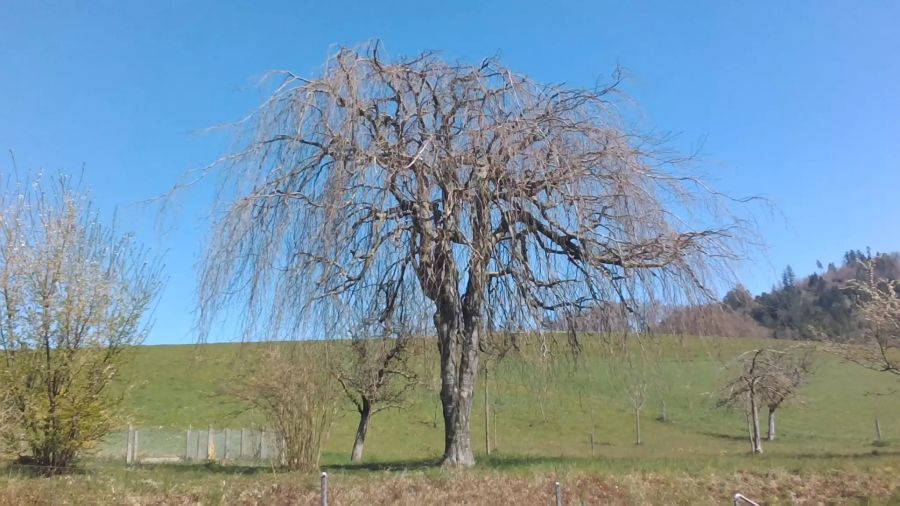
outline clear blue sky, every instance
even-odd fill
[[[0,10],[0,172],[13,167],[4,151],[13,150],[20,169],[76,172],[84,165],[86,183],[103,209],[118,208],[120,227],[133,230],[144,243],[165,255],[168,286],[160,302],[149,343],[191,342],[194,266],[208,228],[204,217],[210,203],[203,191],[179,199],[180,208],[166,227],[157,227],[155,210],[132,204],[166,191],[185,171],[208,163],[222,150],[222,137],[203,134],[202,129],[240,118],[263,98],[255,83],[269,69],[287,69],[313,75],[336,45],[354,45],[379,37],[391,55],[411,55],[425,49],[439,49],[448,58],[473,61],[498,53],[507,65],[538,80],[588,86],[609,75],[618,62],[632,75],[624,88],[657,130],[679,133],[674,146],[686,150],[702,143],[706,170],[723,190],[739,195],[764,194],[774,202],[780,215],[761,218],[760,230],[769,247],[765,257],[741,269],[745,284],[755,293],[769,288],[787,263],[801,275],[813,270],[816,260],[837,261],[846,249],[899,250],[900,176],[900,2],[821,1],[763,2],[710,1],[476,2],[264,2],[136,1],[56,2],[4,0]]]

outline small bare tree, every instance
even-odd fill
[[[650,383],[648,372],[641,361],[636,361],[632,358],[627,366],[626,389],[626,395],[628,400],[632,407],[635,421],[635,445],[641,445],[642,443],[640,419],[642,410],[648,400]]]
[[[483,387],[485,446],[485,453],[489,456],[497,445],[497,436],[496,432],[497,422],[497,401],[499,392],[495,392],[493,398],[490,391],[491,373],[497,378],[497,371],[501,364],[511,351],[515,350],[515,335],[509,331],[487,331],[479,344],[482,355]],[[493,426],[493,439],[490,435]],[[489,328],[494,329],[494,325],[488,325]],[[499,382],[495,381],[495,385],[499,386]],[[489,310],[489,319],[491,314]]]
[[[356,339],[351,345],[352,362],[337,372],[337,379],[346,397],[351,400],[359,415],[359,421],[351,453],[351,461],[361,462],[371,417],[385,409],[398,409],[404,407],[408,394],[416,384],[416,376],[408,364],[411,337],[405,336],[377,340],[365,339]]]
[[[282,464],[289,469],[310,472],[318,470],[322,447],[327,439],[336,407],[336,390],[328,355],[328,343],[272,343],[259,350],[245,351],[243,372],[233,385],[225,392],[250,408],[258,410],[275,430],[283,444]]]
[[[809,354],[804,353],[795,358],[790,351],[761,348],[741,353],[733,363],[741,371],[722,388],[718,405],[726,407],[741,406],[746,410],[752,453],[763,453],[759,416],[760,406],[769,405],[770,440],[774,439],[774,411],[785,401],[794,397],[798,388],[802,385],[810,370]]]
[[[381,410],[402,408],[410,390],[417,385],[417,377],[408,361],[413,350],[412,339],[416,336],[422,336],[425,330],[421,320],[421,309],[418,304],[408,299],[416,294],[409,289],[409,284],[401,282],[397,284],[382,284],[377,291],[374,298],[363,302],[365,309],[362,314],[374,315],[374,318],[360,317],[361,328],[356,331],[350,346],[351,357],[348,363],[338,366],[336,377],[344,393],[354,405],[360,417],[351,454],[351,461],[356,462],[362,460],[365,442],[371,418]]]
[[[787,402],[796,398],[798,390],[806,383],[813,370],[812,354],[808,351],[798,351],[794,353],[784,353],[773,357],[771,367],[777,372],[769,376],[768,381],[773,384],[762,390],[763,401],[768,410],[768,420],[767,441],[774,441],[776,437],[776,411]]]
[[[620,390],[634,417],[635,444],[640,446],[643,442],[641,428],[641,413],[650,397],[651,390],[656,384],[660,366],[660,353],[662,349],[659,342],[655,339],[644,339],[639,335],[622,335],[618,343],[613,343],[605,349],[611,383]]]
[[[308,328],[323,319],[354,329],[344,309],[383,286],[398,283],[397,269],[413,272],[419,296],[428,302],[439,351],[444,429],[444,463],[453,466],[473,466],[470,425],[481,337],[488,328],[487,308],[504,308],[505,321],[521,331],[537,330],[552,314],[601,302],[662,298],[683,300],[705,295],[709,277],[735,257],[735,238],[746,237],[721,196],[680,168],[678,156],[665,154],[656,141],[629,130],[617,114],[616,87],[578,89],[537,83],[488,59],[477,65],[447,63],[431,53],[391,63],[383,59],[375,46],[362,51],[344,49],[328,61],[319,77],[309,80],[286,72],[273,95],[243,121],[238,149],[209,168],[221,176],[220,209],[205,261],[201,285],[200,321],[205,327],[234,302],[242,305],[248,330],[260,323]]]
[[[129,236],[119,236],[113,228],[102,225],[99,214],[68,177],[60,176],[47,186],[42,176],[24,181],[6,181],[0,199],[0,378],[0,398],[9,430],[4,432],[4,440],[13,452],[20,452],[23,441],[29,453],[21,457],[54,473],[67,467],[107,435],[117,414],[119,397],[111,395],[108,388],[123,363],[125,350],[141,341],[148,330],[146,316],[160,287],[157,265],[133,245]]]

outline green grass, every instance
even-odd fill
[[[490,378],[492,409],[496,418],[496,452],[492,459],[480,459],[486,466],[506,468],[563,466],[625,472],[634,469],[683,469],[764,467],[776,465],[787,468],[830,467],[845,461],[871,461],[877,463],[895,458],[900,449],[900,401],[890,390],[899,386],[894,376],[872,372],[823,354],[818,356],[815,374],[801,392],[799,400],[778,411],[778,441],[764,444],[764,456],[747,456],[746,422],[743,413],[715,408],[715,393],[723,377],[723,365],[740,352],[767,343],[740,339],[716,340],[666,340],[651,397],[642,413],[642,446],[634,445],[634,417],[617,380],[597,347],[589,345],[576,362],[563,354],[541,367],[516,357],[507,358]],[[188,427],[239,427],[262,423],[257,413],[243,411],[220,392],[239,370],[239,358],[248,345],[219,344],[196,346],[151,346],[135,349],[124,407],[139,428],[182,431]],[[374,417],[366,447],[366,461],[374,466],[435,461],[442,451],[442,428],[434,386],[436,358],[433,343],[423,343],[425,355],[415,360],[425,384],[414,392],[408,409],[383,412]],[[348,402],[339,410],[322,461],[330,466],[347,465],[357,417]],[[473,443],[479,458],[484,452],[483,389],[478,388],[472,422]],[[880,418],[885,446],[873,446],[875,417]],[[657,420],[663,397],[670,417],[666,424]],[[590,458],[589,433],[596,433],[596,458]]]
[[[786,343],[733,339],[663,339],[653,346],[663,358],[653,370],[651,396],[642,414],[643,445],[634,445],[634,419],[615,363],[608,362],[596,341],[588,340],[577,362],[558,345],[555,359],[541,363],[512,355],[490,371],[490,392],[496,427],[495,453],[484,455],[483,376],[476,395],[472,421],[472,441],[478,463],[474,471],[459,474],[435,466],[442,450],[442,426],[436,392],[436,348],[433,341],[418,341],[419,354],[413,362],[423,383],[411,396],[408,409],[382,412],[372,420],[363,464],[351,464],[348,457],[358,417],[348,401],[341,404],[321,462],[331,474],[334,501],[338,504],[466,504],[536,503],[539,496],[551,501],[553,480],[565,483],[565,504],[723,504],[738,490],[773,503],[812,503],[900,504],[900,407],[896,378],[851,365],[825,354],[817,355],[816,371],[796,402],[778,411],[778,441],[764,443],[764,455],[749,455],[744,414],[715,408],[716,391],[725,377],[724,366],[743,350]],[[122,462],[124,433],[110,435],[97,456],[82,461],[81,474],[35,479],[27,469],[8,467],[0,475],[0,504],[84,503],[177,504],[318,504],[317,477],[259,467],[170,464],[127,466]],[[124,412],[141,432],[141,448],[172,454],[181,453],[185,428],[250,428],[264,423],[259,414],[244,409],[220,393],[241,370],[240,360],[253,345],[218,344],[197,346],[146,346],[132,350],[131,363],[115,388],[124,396]],[[875,417],[881,420],[884,444],[873,445]],[[312,342],[303,346],[332,346],[336,353],[347,343]],[[664,398],[670,419],[666,424],[657,419]],[[596,433],[595,456],[590,456],[589,433]],[[524,356],[535,355],[534,342],[524,347]]]

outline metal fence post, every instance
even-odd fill
[[[328,506],[328,482],[327,473],[323,471],[321,474],[321,506]]]
[[[560,484],[557,480],[555,483],[555,490],[556,506],[562,506],[562,503],[561,488]]]

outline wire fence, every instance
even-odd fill
[[[276,465],[282,462],[284,451],[284,443],[276,432],[259,428],[206,428],[200,429],[190,428],[183,430],[155,428],[129,427],[127,431],[116,432],[107,437],[99,447],[97,453],[98,457],[116,460],[120,459],[127,463],[197,463],[214,462],[222,464],[257,465]]]

